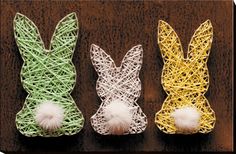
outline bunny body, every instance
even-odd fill
[[[76,75],[75,67],[72,62],[73,53],[76,43],[78,32],[78,21],[75,13],[72,13],[63,18],[58,24],[52,38],[49,50],[45,50],[44,44],[41,38],[38,30],[34,23],[24,15],[17,13],[14,20],[14,24],[15,38],[24,62],[20,73],[22,85],[28,94],[23,107],[16,115],[16,125],[18,130],[24,135],[30,137],[38,136],[49,137],[54,137],[64,135],[72,135],[79,132],[82,129],[84,121],[83,115],[77,107],[73,99],[70,94],[75,85]],[[38,106],[44,102],[49,102],[56,105],[56,111],[59,111],[61,115],[56,116],[61,118],[62,123],[57,125],[62,127],[52,131],[46,130],[35,121]],[[50,109],[46,109],[49,111],[44,110],[45,114],[50,113]],[[54,105],[48,105],[49,107]],[[49,127],[50,123],[48,123]]]
[[[180,40],[177,35],[173,29],[170,25],[163,21],[159,21],[158,30],[158,42],[162,55],[164,61],[164,65],[162,73],[161,82],[164,89],[168,95],[164,102],[160,111],[156,113],[155,122],[159,129],[166,133],[171,134],[179,133],[184,134],[188,134],[200,132],[201,133],[206,133],[210,132],[213,128],[215,123],[215,113],[211,108],[208,101],[204,96],[209,86],[209,73],[207,67],[207,62],[210,51],[212,41],[213,33],[213,29],[211,24],[209,20],[208,20],[201,25],[195,32],[190,42],[188,50],[188,54],[187,58],[184,58],[183,52]],[[199,126],[191,131],[186,131],[178,129],[175,125],[175,119],[170,115],[177,109],[183,108],[188,107],[196,108],[200,115]]]
[[[114,62],[109,55],[106,54],[104,50],[97,46],[93,44],[90,51],[91,55],[91,59],[95,69],[98,73],[98,78],[97,82],[96,87],[97,92],[102,101],[101,105],[95,114],[91,118],[91,124],[95,131],[101,134],[106,135],[112,134],[119,135],[140,133],[145,130],[147,124],[147,120],[146,116],[136,102],[140,95],[141,89],[141,82],[139,78],[139,70],[141,69],[142,61],[142,49],[141,45],[136,46],[129,50],[123,59],[120,67],[116,67]],[[128,129],[122,130],[119,128],[115,128],[112,126],[107,126],[107,122],[106,115],[104,112],[109,105],[109,104],[117,102],[116,103],[122,102],[121,103],[123,109],[127,108],[128,112],[120,112],[123,113],[131,112],[132,120]],[[112,130],[118,130],[115,134]],[[110,131],[109,127],[113,129]],[[126,104],[125,108],[123,104]],[[127,117],[130,117],[127,113]],[[129,123],[125,121],[124,123]],[[115,113],[111,113],[110,115]]]

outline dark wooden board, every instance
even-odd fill
[[[233,2],[229,1],[143,1],[136,2],[122,1],[99,2],[95,1],[11,1],[1,1],[1,25],[0,80],[0,150],[5,151],[232,151],[233,140],[232,125],[232,96],[233,84],[232,37],[232,16]],[[15,115],[22,107],[27,94],[23,88],[20,81],[20,70],[23,63],[14,39],[12,26],[14,17],[17,11],[24,14],[34,21],[38,27],[45,44],[48,48],[51,36],[58,21],[70,12],[76,12],[78,17],[80,26],[78,42],[73,59],[78,75],[76,85],[72,93],[73,98],[84,115],[86,120],[83,130],[79,134],[69,137],[64,136],[56,138],[29,138],[25,137],[18,132],[15,126]],[[186,136],[180,135],[166,135],[159,131],[154,123],[154,114],[159,111],[166,95],[161,85],[161,73],[163,64],[159,48],[157,44],[157,24],[159,19],[165,20],[175,29],[181,40],[185,51],[193,33],[200,24],[210,18],[214,28],[214,38],[212,47],[208,64],[210,75],[210,86],[206,96],[216,114],[217,119],[215,129],[210,133],[205,135],[199,134]],[[89,55],[89,50],[92,43],[96,44],[103,48],[115,61],[118,66],[123,57],[128,50],[135,45],[139,44],[143,44],[144,54],[143,64],[140,76],[142,83],[142,93],[138,101],[144,112],[147,115],[149,124],[145,132],[138,135],[118,136],[101,136],[94,132],[90,124],[89,119],[97,110],[101,102],[96,92],[95,87],[97,75],[91,63]]]

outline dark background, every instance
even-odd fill
[[[28,1],[1,1],[1,23],[0,82],[0,150],[3,151],[186,151],[232,151],[233,140],[232,127],[232,80],[233,76],[232,47],[232,13],[233,5],[232,1],[164,1],[114,2],[76,1],[72,2],[60,1],[37,1],[32,2]],[[29,138],[25,137],[18,132],[15,126],[15,115],[22,107],[27,94],[21,84],[19,74],[23,63],[14,39],[12,22],[16,12],[24,14],[32,20],[38,27],[47,49],[49,46],[49,42],[57,22],[67,14],[71,12],[76,12],[78,17],[80,26],[79,37],[73,60],[78,75],[76,85],[72,93],[72,95],[85,117],[85,125],[81,132],[76,135],[70,137],[66,136],[55,138]],[[212,22],[214,30],[214,37],[208,65],[210,76],[210,86],[206,96],[216,114],[217,121],[214,130],[208,134],[198,134],[186,136],[182,135],[167,135],[160,132],[154,123],[155,112],[159,111],[166,95],[161,85],[161,74],[163,63],[157,43],[157,24],[159,19],[165,20],[175,29],[181,40],[186,57],[187,46],[194,32],[202,22],[208,19]],[[144,54],[143,65],[140,73],[140,77],[142,82],[142,93],[138,101],[144,112],[147,115],[149,124],[145,132],[137,135],[119,136],[102,136],[93,131],[89,119],[97,110],[101,102],[96,92],[95,87],[96,81],[98,76],[93,67],[90,60],[89,50],[92,43],[95,43],[105,50],[115,61],[118,67],[125,53],[135,45],[139,44],[143,44]]]

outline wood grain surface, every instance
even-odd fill
[[[0,80],[0,151],[107,151],[223,151],[232,151],[233,142],[232,117],[233,65],[232,56],[233,50],[232,37],[232,15],[233,3],[230,1],[140,1],[136,2],[128,1],[13,1],[1,1],[1,25]],[[76,85],[72,93],[73,98],[85,117],[85,124],[83,130],[76,135],[69,137],[65,136],[56,138],[29,138],[25,137],[18,132],[15,125],[15,118],[16,114],[22,107],[27,94],[23,88],[20,81],[20,72],[23,61],[19,53],[13,34],[13,19],[17,11],[24,14],[32,20],[38,27],[45,45],[48,49],[49,42],[57,22],[67,14],[71,12],[76,12],[79,20],[80,27],[78,40],[73,59],[76,69],[78,75]],[[154,114],[159,111],[166,95],[161,85],[161,74],[163,63],[157,43],[157,24],[159,19],[165,20],[175,29],[181,40],[186,57],[187,46],[193,33],[200,24],[209,18],[213,24],[214,32],[214,37],[208,65],[210,76],[210,86],[206,96],[216,114],[217,119],[215,129],[210,133],[205,135],[199,134],[186,136],[182,135],[167,135],[158,130],[154,123]],[[95,88],[96,81],[98,76],[93,67],[90,60],[89,50],[92,43],[97,44],[113,57],[117,65],[119,65],[125,53],[135,45],[139,44],[143,44],[144,54],[143,65],[140,74],[140,78],[142,82],[142,93],[138,101],[144,112],[147,115],[149,124],[145,132],[137,135],[117,136],[102,136],[96,133],[91,127],[89,119],[96,111],[100,105],[101,101],[97,95]]]

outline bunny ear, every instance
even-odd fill
[[[172,27],[167,23],[161,20],[159,20],[158,29],[158,42],[160,50],[162,54],[163,60],[166,61],[176,61],[184,58],[182,46],[180,40],[178,36]]]
[[[24,15],[19,13],[16,13],[13,24],[14,30],[14,34],[16,42],[23,59],[27,61],[27,57],[35,57],[41,56],[41,58],[44,54],[45,47],[40,35],[39,31],[36,25],[28,18]]]
[[[122,61],[121,66],[122,73],[125,75],[134,74],[134,73],[138,75],[142,65],[143,55],[143,50],[142,45],[139,45],[135,46],[127,52]]]
[[[200,25],[198,29],[197,29],[192,37],[188,47],[188,58],[191,59],[203,60],[205,62],[207,61],[209,54],[213,38],[213,28],[211,23],[210,20],[208,20],[206,21]]]
[[[91,45],[90,54],[91,60],[93,65],[99,76],[102,76],[100,75],[105,74],[115,68],[116,68],[115,64],[112,58],[102,49],[98,46],[94,44]]]
[[[136,45],[138,46],[135,46],[127,52],[122,61],[119,74],[118,75],[119,80],[116,82],[120,84],[117,86],[121,89],[120,91],[124,93],[125,99],[129,101],[129,102],[133,102],[137,100],[140,95],[141,87],[141,83],[139,77],[139,72],[141,68],[142,64],[143,56],[143,50],[141,45]]]
[[[70,13],[61,20],[58,23],[53,34],[51,41],[50,47],[50,51],[56,56],[62,57],[65,59],[71,59],[75,48],[78,36],[78,28],[79,30],[78,20],[76,14],[77,13]]]

